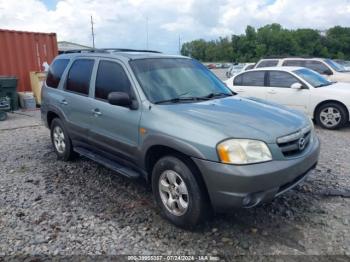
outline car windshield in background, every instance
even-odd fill
[[[147,98],[153,103],[166,103],[189,102],[200,101],[223,97],[231,96],[232,92],[212,73],[205,67],[197,61],[183,58],[151,58],[149,59],[142,59],[130,61],[130,64],[133,71]]]
[[[339,72],[345,72],[347,71],[343,66],[336,62],[330,59],[325,59],[324,61],[331,67],[336,71]]]
[[[307,69],[300,69],[293,71],[294,73],[303,79],[314,87],[319,87],[331,85],[332,83],[325,78],[319,74],[311,70]]]

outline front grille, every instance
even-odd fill
[[[296,156],[302,153],[307,147],[310,142],[311,136],[311,127],[306,127],[294,133],[281,137],[277,139],[277,143],[281,150],[283,155],[286,157],[291,157]]]

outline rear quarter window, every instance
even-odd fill
[[[56,59],[51,65],[49,69],[46,81],[46,85],[52,88],[57,88],[59,84],[63,73],[67,66],[69,62],[69,59]]]
[[[239,75],[235,77],[233,81],[233,85],[240,86],[238,85],[242,85],[242,81],[243,77],[242,75]]]
[[[278,60],[263,60],[265,61],[261,61],[257,66],[257,68],[266,67],[272,67],[277,66],[278,62]]]

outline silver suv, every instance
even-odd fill
[[[51,131],[51,139],[58,159],[66,161],[78,153],[106,166],[122,175],[132,178],[142,178],[151,183],[155,199],[165,217],[178,226],[191,227],[206,219],[211,211],[226,211],[239,207],[253,207],[263,202],[271,200],[300,183],[315,166],[319,155],[319,141],[315,134],[312,122],[302,113],[260,100],[242,98],[232,93],[218,78],[199,62],[186,57],[165,55],[153,52],[135,52],[131,50],[97,50],[93,52],[65,54],[58,56],[51,65],[46,82],[42,90],[42,118]]]

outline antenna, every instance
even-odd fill
[[[91,14],[91,28],[92,38],[93,44],[93,48],[95,48],[95,41],[94,26],[93,17]]]

